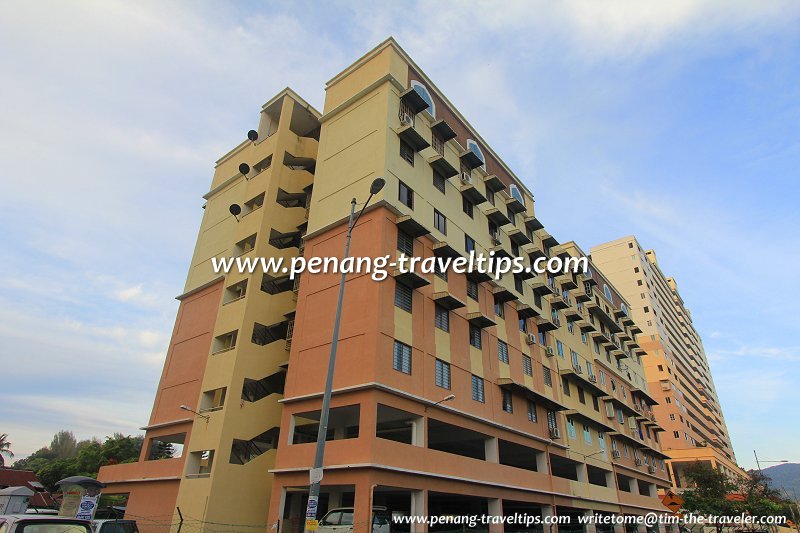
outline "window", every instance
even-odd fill
[[[530,422],[537,422],[537,410],[535,402],[531,400],[527,400],[527,417]]]
[[[565,396],[571,396],[570,384],[566,377],[562,376],[561,380],[562,382],[562,386]]]
[[[465,235],[465,249],[467,253],[474,252],[475,250],[475,243],[474,239],[467,235]]]
[[[567,323],[567,328],[570,334],[574,332],[574,323],[572,320],[568,320]]]
[[[606,447],[606,443],[604,434],[602,433],[598,433],[598,442],[599,446],[602,451],[605,451]]]
[[[398,242],[397,247],[399,251],[408,256],[413,256],[413,251],[414,239],[407,233],[401,230],[398,230]]]
[[[434,227],[440,232],[445,235],[447,234],[446,217],[439,212],[438,210],[434,209]]]
[[[532,360],[530,356],[523,354],[522,358],[523,364],[523,370],[525,375],[531,376],[533,375],[532,370]]]
[[[445,190],[446,178],[442,174],[434,170],[433,173],[433,184],[436,189],[445,194]]]
[[[599,370],[600,381],[602,385],[604,385],[606,384],[606,380],[605,373],[603,370]]]
[[[470,341],[470,345],[476,348],[481,349],[482,345],[481,340],[481,330],[478,326],[470,325],[469,333]]]
[[[500,361],[507,364],[509,363],[508,344],[502,340],[498,340],[498,356]]]
[[[407,143],[401,140],[400,143],[400,157],[413,167],[414,165],[414,157],[415,153],[413,148]]]
[[[567,418],[567,423],[568,435],[570,439],[575,439],[576,437],[576,430],[574,422],[571,418]]]
[[[680,433],[677,431],[673,431],[673,435],[676,439],[680,438]]]
[[[588,344],[588,337],[585,331],[582,330],[581,333],[581,340],[583,344]]]
[[[475,301],[479,301],[478,284],[474,281],[470,279],[467,279],[467,296]]]
[[[469,200],[466,196],[462,196],[462,206],[464,213],[471,218],[475,217],[474,216],[474,203]]]
[[[451,387],[451,379],[450,364],[439,359],[435,359],[435,384],[438,386],[449,390]]]
[[[515,213],[511,208],[510,206],[507,206],[507,216],[510,221],[512,225],[516,225],[516,218]]]
[[[592,395],[592,402],[594,410],[598,412],[600,411],[598,398],[594,395]]]
[[[589,444],[592,444],[592,439],[590,429],[588,425],[584,424],[583,425],[583,431],[584,441]]]
[[[514,281],[515,289],[518,293],[522,294],[524,293],[523,288],[523,284],[522,279],[519,275],[515,275],[514,277]]]
[[[399,196],[398,198],[400,202],[408,207],[413,210],[414,196],[414,191],[401,181],[399,183]]]
[[[448,273],[446,269],[439,259],[437,259],[434,265],[434,275],[445,281],[449,280],[448,279]]]
[[[488,202],[493,206],[495,205],[495,195],[494,191],[488,188],[486,190],[486,197]]]
[[[437,304],[435,307],[435,326],[440,329],[444,331],[449,332],[449,311],[445,308]]]
[[[551,387],[552,387],[552,377],[550,368],[543,365],[543,380],[545,385]]]
[[[513,412],[512,397],[511,392],[503,388],[502,393],[502,409],[506,412],[511,413]]]
[[[563,359],[564,357],[564,349],[563,345],[561,341],[557,340],[556,343],[557,352],[559,357]]]
[[[583,388],[579,387],[577,387],[578,394],[578,398],[580,402],[580,403],[584,404],[586,403],[585,398],[585,394]]]
[[[498,238],[498,228],[496,224],[490,221],[488,223],[488,229],[490,237],[494,239]]]
[[[485,403],[484,387],[484,383],[483,379],[477,376],[472,375],[472,399],[481,403]]]
[[[642,286],[643,282],[642,284],[642,280],[637,280],[637,286]]]
[[[528,331],[527,320],[523,318],[519,318],[519,330],[522,332],[527,333]]]
[[[553,429],[557,429],[557,423],[556,414],[553,410],[548,410],[547,412],[547,416],[548,428]]]
[[[499,317],[504,319],[505,317],[505,305],[503,302],[499,302],[495,299],[495,315]]]
[[[608,285],[606,284],[604,284],[603,289],[604,294],[606,298],[610,301],[614,301],[612,299],[612,294]]]
[[[675,421],[675,415],[670,413],[669,418],[671,421]]]
[[[412,289],[408,286],[396,281],[395,306],[405,311],[410,312],[412,311]]]
[[[406,374],[411,374],[411,347],[401,342],[395,340],[394,347],[393,368]]]

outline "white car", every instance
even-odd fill
[[[346,533],[354,531],[353,519],[354,519],[354,507],[343,507],[330,510],[322,519],[319,524],[318,533]],[[384,507],[373,507],[372,528],[372,533],[391,533],[392,514]]]
[[[0,515],[0,533],[92,533],[91,523],[88,521],[62,517],[28,514],[23,515]]]

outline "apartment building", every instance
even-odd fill
[[[174,328],[152,412],[139,462],[102,467],[98,478],[109,485],[106,493],[129,493],[127,514],[138,519],[141,531],[165,531],[170,523],[210,530],[231,530],[218,524],[266,524],[272,477],[268,472],[274,464],[282,408],[279,402],[284,387],[298,286],[283,273],[218,274],[213,271],[211,257],[294,257],[301,253],[317,156],[320,113],[288,88],[264,105],[261,111],[257,141],[245,140],[217,162],[210,189],[203,197],[203,217]],[[160,451],[169,442],[177,452],[168,459]],[[234,217],[229,206],[236,203],[242,211]]]
[[[382,283],[363,275],[348,276],[329,424],[319,517],[329,508],[354,505],[356,530],[367,531],[370,505],[385,505],[394,512],[417,515],[474,514],[509,515],[519,512],[543,515],[665,512],[656,492],[669,485],[652,405],[636,337],[639,330],[625,311],[627,303],[596,268],[584,275],[506,276],[497,281],[476,271],[464,276],[447,271],[429,275],[396,271]],[[473,252],[522,257],[527,264],[541,256],[586,256],[573,242],[559,243],[536,217],[532,194],[396,42],[390,38],[327,83],[314,187],[305,242],[306,256],[342,256],[351,198],[364,202],[372,179],[382,176],[387,182],[354,229],[351,253],[355,256],[459,257]],[[333,324],[338,282],[337,275],[302,276],[285,388],[268,521],[284,531],[302,531]]]
[[[591,257],[631,304],[630,314],[643,331],[639,342],[647,353],[644,364],[648,382],[658,403],[654,411],[665,430],[662,440],[663,451],[671,458],[667,461],[673,488],[685,488],[687,483],[684,471],[686,466],[696,461],[705,461],[732,477],[746,475],[737,464],[731,441],[700,336],[692,323],[691,315],[680,295],[675,278],[667,277],[661,270],[654,250],[644,250],[634,236],[629,236],[591,248]]]
[[[297,282],[277,273],[214,274],[211,257],[342,257],[351,199],[365,201],[372,179],[383,176],[387,183],[362,216],[353,233],[351,256],[461,257],[471,252],[523,258],[527,265],[540,257],[587,257],[574,242],[556,240],[535,215],[534,196],[393,39],[388,39],[328,82],[322,114],[288,88],[263,106],[256,141],[246,140],[217,162],[198,239],[139,462],[102,468],[100,476],[112,492],[129,494],[128,514],[142,518],[141,530],[164,531],[164,520],[207,531],[245,529],[302,531],[340,276],[333,274],[303,274]],[[663,430],[642,364],[637,325],[627,311],[630,305],[594,265],[584,274],[505,276],[498,280],[476,270],[465,275],[446,270],[430,275],[397,271],[380,283],[366,274],[347,277],[318,517],[334,506],[355,506],[355,531],[368,531],[370,506],[379,504],[401,514],[579,515],[664,513],[657,492],[669,485],[661,439]],[[180,457],[161,458],[162,442],[183,448]]]

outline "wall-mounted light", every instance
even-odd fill
[[[187,411],[193,413],[197,416],[206,419],[207,423],[210,419],[210,417],[206,415],[200,413],[194,410],[188,406],[186,405],[181,405],[178,407],[182,410]]]
[[[241,213],[242,210],[240,205],[234,203],[229,206],[229,211],[236,219],[238,223],[239,221],[238,215]]]

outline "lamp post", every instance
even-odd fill
[[[306,532],[313,531],[307,527],[310,521],[316,520],[321,481],[323,476],[323,465],[324,453],[330,407],[330,403],[337,350],[343,300],[345,288],[346,273],[343,269],[340,279],[337,305],[333,328],[332,339],[326,380],[317,438],[314,464],[309,474],[310,478],[309,496],[306,511]],[[372,181],[370,189],[370,194],[359,213],[355,216],[355,210],[357,203],[355,197],[351,201],[351,210],[348,225],[344,255],[344,259],[348,259],[353,229],[372,198],[376,194],[385,186],[385,180],[379,177]]]
[[[763,473],[760,464],[760,462],[769,463],[787,463],[790,461],[786,460],[763,460],[759,462],[759,459],[755,450],[754,449],[754,454],[757,466],[759,472]]]

